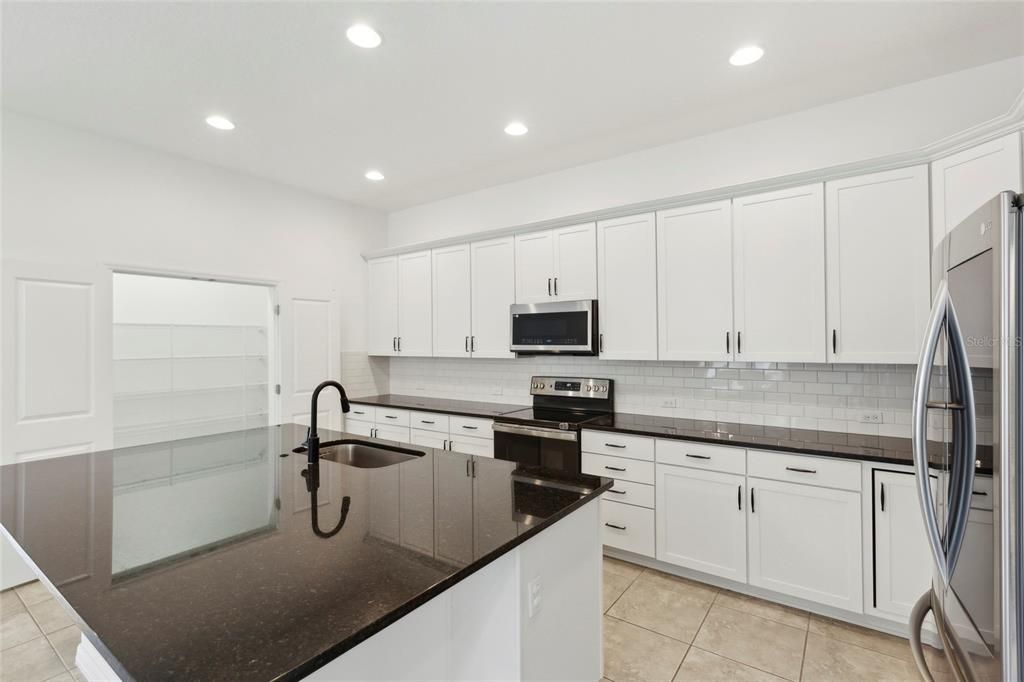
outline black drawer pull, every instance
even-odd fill
[[[709,456],[703,455],[699,455],[687,453],[685,456],[689,458],[699,459],[704,460],[709,460],[712,458]]]
[[[365,414],[365,412],[356,410],[353,410],[353,414],[361,415]]]
[[[802,473],[817,474],[816,470],[804,468],[787,466],[785,470]]]
[[[607,523],[604,524],[604,525],[618,530],[625,531],[627,527],[605,522]]]
[[[607,492],[623,495],[627,494],[626,493],[626,491],[622,490],[609,489],[609,491]]]
[[[388,419],[397,419],[398,417],[394,415],[383,415]]]
[[[475,426],[462,425],[463,430],[464,429],[471,430],[476,430],[479,428]]]
[[[605,443],[605,446],[608,447],[622,449],[624,449],[628,446],[619,444]]]
[[[604,469],[615,471],[625,472],[626,468],[616,467],[605,465]]]
[[[435,421],[421,420],[419,421],[423,424],[435,424]]]

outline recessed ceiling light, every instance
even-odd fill
[[[513,136],[520,136],[526,134],[528,130],[527,126],[521,122],[517,121],[512,121],[503,129],[507,134]]]
[[[346,35],[350,42],[360,47],[369,49],[378,47],[381,43],[382,39],[379,33],[369,26],[365,24],[355,24],[347,29]]]
[[[730,64],[737,66],[743,66],[751,64],[761,59],[764,54],[764,50],[760,47],[756,45],[749,45],[737,49],[731,56],[729,60]]]
[[[380,181],[384,179],[384,175],[378,170],[370,170],[365,173],[364,177],[369,180],[374,181]]]
[[[208,125],[219,130],[223,130],[227,131],[235,129],[235,124],[224,116],[218,115],[210,115],[205,120]]]

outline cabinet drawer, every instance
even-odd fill
[[[470,436],[463,436],[459,434],[452,434],[449,447],[451,451],[483,457],[494,457],[494,449],[493,440],[489,439]]]
[[[409,412],[410,427],[414,429],[419,429],[433,431],[448,434],[449,430],[449,416],[444,414],[416,411]]]
[[[375,422],[380,425],[409,427],[409,419],[410,411],[390,408],[377,407]]]
[[[861,465],[852,461],[757,450],[747,450],[747,471],[749,476],[857,491],[861,490]]]
[[[367,437],[372,437],[372,430],[375,428],[373,423],[364,421],[354,420],[347,418],[346,423],[345,432],[356,435]]]
[[[656,459],[659,463],[670,464],[726,473],[742,474],[746,473],[746,452],[743,448],[730,447],[674,440],[668,440],[658,439],[656,443]]]
[[[973,492],[970,506],[972,509],[989,510],[993,510],[993,481],[992,477],[984,476],[976,476],[973,485]]]
[[[459,416],[450,416],[450,433],[453,438],[458,438],[462,436],[468,436],[493,440],[492,420],[488,419]]]
[[[346,419],[365,422],[375,422],[375,407],[366,405],[360,405],[352,404],[351,407],[350,412],[345,415]]]
[[[653,510],[601,499],[602,539],[604,545],[652,557],[655,555],[655,526]]]
[[[582,434],[582,451],[592,453],[650,461],[654,461],[654,439],[648,437],[618,434],[613,432],[584,430]]]
[[[650,508],[654,508],[655,493],[654,486],[622,480],[616,480],[615,485],[601,497],[606,500],[613,502],[630,504]]]
[[[394,441],[401,443],[410,443],[410,429],[407,427],[393,426],[386,424],[379,424],[374,427],[374,434],[376,438]]]
[[[447,433],[441,433],[422,429],[410,428],[410,443],[419,446],[440,449],[445,448],[447,439]]]
[[[654,463],[635,460],[619,457],[583,452],[581,466],[584,473],[650,485],[654,485]]]

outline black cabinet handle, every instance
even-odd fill
[[[398,337],[398,351],[401,352],[401,337]]]
[[[837,330],[834,328],[832,331],[832,350],[833,354],[837,354]]]
[[[469,344],[469,336],[464,337],[464,349],[465,353],[470,351]]]
[[[397,337],[393,337],[393,351],[397,351]]]
[[[615,529],[625,531],[627,527],[605,522],[607,523],[604,524],[604,525]]]
[[[785,470],[801,473],[817,474],[816,470],[798,467],[787,466]]]
[[[554,279],[554,295],[557,296],[558,294],[558,279],[556,276]]]
[[[885,488],[884,483],[880,483],[880,503],[881,511],[884,512],[885,510]]]
[[[628,446],[625,445],[608,443],[605,443],[605,446],[613,448],[624,449]]]
[[[388,419],[397,419],[397,416],[393,415],[383,415]]]
[[[988,494],[987,492],[981,491],[972,491],[972,495],[983,496],[987,496]]]
[[[469,477],[471,476],[470,471],[470,464],[471,460],[467,459],[466,462],[466,476]]]
[[[552,294],[552,279],[548,277],[547,284],[547,292],[550,297]]]
[[[609,491],[607,492],[623,495],[627,494],[626,493],[626,491],[621,490],[609,489]]]
[[[737,492],[737,506],[738,510],[742,510],[742,484],[738,485]]]
[[[624,468],[616,467],[605,465],[605,469],[609,470],[623,472],[627,470]]]
[[[435,421],[421,420],[419,421],[423,424],[435,424]]]
[[[470,338],[470,350],[471,352],[475,352],[475,335],[471,335]]]
[[[599,353],[603,353],[603,333],[599,333]]]
[[[741,337],[742,332],[738,330],[737,335],[737,354],[740,354],[742,351],[742,335]]]
[[[730,332],[728,331],[725,333],[726,349],[727,355],[730,351]]]
[[[751,487],[750,492],[750,503],[751,513],[755,513],[755,489]]]
[[[710,460],[711,458],[710,456],[691,454],[686,452],[685,456],[689,458],[699,459],[704,460]]]
[[[462,425],[463,430],[464,429],[471,430],[478,430],[478,427],[474,426]]]

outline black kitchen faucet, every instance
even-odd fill
[[[340,395],[341,406],[343,414],[350,412],[350,404],[344,388],[339,382],[331,380],[327,380],[318,385],[312,394],[309,433],[308,433],[306,445],[308,454],[308,461],[311,463],[317,463],[319,459],[320,441],[317,430],[317,415],[318,411],[317,407],[319,395],[324,388],[333,387],[337,389]]]

